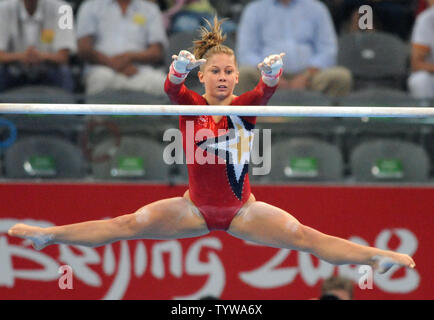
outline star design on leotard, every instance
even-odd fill
[[[228,116],[228,131],[223,135],[205,140],[197,143],[197,146],[209,152],[214,152],[216,156],[219,156],[225,160],[226,166],[226,171],[231,188],[238,199],[241,200],[244,181],[244,178],[248,171],[248,165],[250,157],[250,151],[252,147],[254,134],[253,131],[254,125],[237,116]]]

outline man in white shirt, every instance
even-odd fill
[[[59,86],[68,91],[73,91],[73,80],[71,72],[68,66],[69,54],[77,49],[73,28],[61,28],[59,22],[65,12],[58,9],[68,4],[59,0],[2,0],[0,4],[0,91],[14,87],[29,84],[39,84]]]
[[[408,80],[408,84],[410,92],[414,97],[424,99],[430,99],[434,98],[434,0],[428,0],[430,7],[421,13],[417,18],[414,26],[412,38],[412,45],[411,60],[412,72]]]
[[[102,91],[113,89],[118,90],[123,89],[149,92],[164,95],[163,90],[166,72],[157,68],[156,64],[163,61],[164,51],[168,47],[168,42],[159,8],[153,3],[142,0],[90,0],[83,3],[78,12],[77,33],[79,54],[88,64],[85,71],[86,94],[95,94]]]
[[[237,55],[240,66],[240,70],[238,90],[242,92],[253,89],[259,79],[259,74],[256,67],[263,57],[275,52],[287,54],[283,57],[284,65],[283,75],[280,80],[279,90],[309,90],[318,91],[334,97],[347,95],[352,87],[352,74],[348,69],[336,65],[337,53],[337,37],[329,11],[324,4],[316,0],[260,0],[249,3],[245,8],[240,20],[237,36]]]

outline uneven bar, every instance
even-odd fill
[[[0,103],[0,114],[65,114],[88,115],[227,115],[250,116],[273,116],[296,117],[385,117],[408,118],[423,118],[434,117],[434,107],[380,107],[346,106],[333,107],[325,106],[230,106],[210,105],[140,105],[68,104],[32,104]]]

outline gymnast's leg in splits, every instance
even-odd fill
[[[188,196],[157,201],[143,207],[132,214],[123,215],[113,219],[86,222],[56,227],[42,228],[18,224],[9,230],[9,235],[32,240],[35,248],[39,250],[50,244],[64,244],[81,245],[95,247],[121,240],[144,239],[176,239],[206,235],[209,231],[205,221],[199,211],[190,201]],[[362,264],[371,265],[380,272],[385,272],[395,264],[407,267],[414,268],[415,264],[412,258],[408,255],[361,245],[339,238],[327,235],[307,226],[303,225],[286,211],[265,203],[253,199],[247,202],[234,218],[227,232],[239,238],[273,247],[293,249],[311,253],[320,258],[333,264]]]
[[[176,239],[200,236],[209,233],[205,220],[188,198],[184,197],[177,197],[153,202],[141,208],[134,213],[120,216],[112,219],[91,221],[67,225],[44,228],[37,227],[20,224],[14,226],[8,231],[8,235],[32,240],[35,249],[40,250],[48,245],[57,244],[84,245],[83,246],[95,247],[100,246],[121,240],[144,239]]]
[[[390,269],[393,265],[397,265],[414,268],[415,264],[412,258],[408,255],[386,250],[360,245],[344,239],[327,235],[302,224],[290,214],[283,210],[263,202],[257,201],[247,202],[247,203],[233,219],[229,228],[228,232],[232,235],[239,238],[272,247],[292,249],[311,253],[321,259],[335,265],[348,264],[371,265],[378,273],[383,273]]]

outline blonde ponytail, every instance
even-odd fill
[[[194,45],[193,53],[196,59],[207,59],[214,54],[221,53],[227,54],[235,57],[234,51],[230,48],[222,44],[226,39],[226,35],[223,36],[221,26],[224,20],[218,20],[216,15],[212,24],[207,20],[205,20],[209,27],[209,31],[206,27],[201,27],[200,30],[201,39],[193,41]]]

